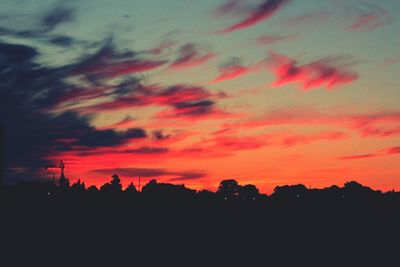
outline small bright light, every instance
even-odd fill
[[[297,193],[297,197],[300,197],[299,193],[298,195]]]
[[[252,199],[255,200],[255,198]]]
[[[226,200],[227,200],[226,196],[225,199]]]
[[[46,193],[49,195],[50,195],[50,192]]]

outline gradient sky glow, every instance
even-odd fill
[[[33,49],[38,53],[20,62],[3,55],[7,46],[0,46],[0,63],[16,68],[1,67],[5,74],[0,83],[0,106],[8,99],[18,98],[23,108],[12,106],[0,110],[0,118],[7,128],[6,151],[7,176],[10,182],[26,177],[51,177],[54,171],[44,171],[42,165],[63,159],[67,166],[66,175],[73,183],[79,178],[87,184],[102,185],[115,173],[122,177],[123,185],[137,181],[137,177],[181,184],[197,189],[205,188],[215,190],[221,180],[234,178],[241,184],[254,183],[263,193],[270,193],[276,185],[301,183],[313,187],[322,187],[354,180],[377,189],[388,190],[400,188],[400,0],[205,0],[201,1],[163,0],[85,0],[64,2],[43,0],[2,0],[0,15],[0,44],[21,45],[18,51]],[[33,132],[48,132],[51,141],[44,141],[39,134],[28,137]],[[14,149],[19,140],[31,138],[31,144]],[[33,114],[29,126],[22,127],[27,112]],[[11,78],[22,77],[22,86]]]

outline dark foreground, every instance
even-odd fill
[[[397,266],[399,247],[400,218],[399,213],[400,201],[397,197],[341,200],[283,199],[261,199],[254,201],[228,200],[205,198],[158,199],[135,195],[93,195],[87,194],[43,195],[1,194],[2,209],[1,266],[173,266],[177,264],[211,266],[226,266],[231,265],[254,266],[288,266],[316,264],[322,266]]]

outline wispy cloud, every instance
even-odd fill
[[[346,68],[350,65],[354,63],[343,57],[328,57],[309,63],[301,64],[296,60],[283,55],[271,52],[268,61],[268,66],[276,76],[276,80],[271,86],[279,87],[285,85],[285,84],[296,83],[301,85],[300,90],[306,91],[320,87],[325,87],[328,89],[332,89],[337,86],[353,82],[358,79],[359,75],[355,72],[350,71]]]
[[[169,109],[159,112],[156,116],[157,119],[184,119],[193,121],[194,120],[218,120],[222,119],[235,118],[241,116],[238,114],[233,114],[225,111],[215,106],[215,102],[208,100],[204,100],[206,101],[190,102],[176,104],[172,109]]]
[[[391,147],[389,148],[377,151],[373,153],[367,154],[362,154],[346,156],[336,158],[336,159],[345,160],[352,160],[369,158],[380,157],[392,155],[396,155],[400,154],[400,147]]]
[[[213,83],[218,83],[233,80],[250,73],[256,71],[260,69],[259,65],[254,65],[244,66],[239,58],[232,58],[226,63],[219,67],[219,70],[220,74],[210,82]]]
[[[7,27],[0,27],[0,34],[3,35],[13,36],[15,38],[29,39],[63,47],[70,47],[77,42],[74,38],[65,35],[61,35],[54,32],[57,28],[63,25],[71,23],[75,21],[75,17],[76,9],[71,6],[63,4],[58,4],[40,15],[38,21],[32,18],[29,23],[23,22],[17,24],[7,23],[3,23]]]
[[[378,6],[372,5],[365,3],[363,3],[357,6],[352,6],[348,7],[349,12],[353,20],[352,24],[348,28],[349,30],[354,31],[371,31],[387,24],[392,20],[389,12],[382,8]]]
[[[41,22],[42,26],[47,30],[45,31],[50,31],[62,24],[68,23],[75,20],[75,10],[71,7],[70,7],[63,5],[57,5],[52,9],[42,18]]]
[[[156,60],[142,59],[137,57],[136,53],[132,53],[131,51],[125,52],[117,52],[110,41],[94,54],[86,57],[78,65],[73,68],[72,75],[95,75],[107,78],[114,78],[120,76],[143,72],[158,68],[167,63],[167,60]]]
[[[112,148],[108,148],[86,149],[81,149],[75,153],[75,155],[80,156],[100,156],[105,155],[110,157],[113,155],[140,155],[142,156],[149,155],[153,157],[160,154],[165,154],[169,152],[169,149],[165,147],[157,147],[142,146],[142,147],[132,148],[126,149]]]
[[[132,123],[133,125],[135,121],[135,119],[128,115],[123,119],[117,122],[106,126],[102,128],[107,129],[124,129],[132,127]]]
[[[212,93],[204,87],[184,85],[178,85],[165,88],[161,87],[141,87],[141,90],[133,90],[129,95],[117,96],[111,100],[82,108],[80,112],[99,112],[112,111],[124,109],[129,109],[133,107],[144,106],[166,106],[171,108],[157,114],[156,118],[184,118],[213,119],[217,117],[224,117],[229,116],[229,114],[220,110],[216,105],[217,100],[226,96],[223,92],[217,93]]]
[[[400,112],[396,111],[381,112],[362,114],[335,114],[328,112],[322,112],[312,109],[293,108],[289,109],[276,110],[267,114],[260,119],[256,119],[233,123],[227,123],[222,126],[223,129],[252,128],[275,126],[290,125],[338,125],[348,129],[357,131],[361,137],[366,137],[385,138],[387,137],[400,135]]]
[[[177,171],[160,168],[116,168],[112,169],[98,169],[91,171],[94,173],[106,175],[112,175],[117,174],[124,177],[136,177],[157,178],[162,178],[169,181],[178,181],[193,180],[202,178],[206,176],[206,173],[202,171]]]
[[[186,157],[224,157],[229,156],[238,151],[243,151],[256,150],[265,147],[274,147],[289,148],[302,145],[306,145],[322,141],[334,141],[346,139],[348,137],[345,133],[338,131],[330,131],[311,133],[311,134],[284,132],[279,132],[250,135],[239,135],[238,132],[232,131],[234,132],[222,132],[192,145],[191,149],[184,150],[180,151],[177,155],[184,153]]]
[[[233,13],[240,9],[241,7],[242,2],[245,2],[242,0],[228,0],[223,4],[221,5],[216,9],[215,14],[218,16],[220,16],[228,14]]]
[[[267,45],[275,43],[280,42],[291,40],[293,40],[295,37],[291,35],[263,35],[257,38],[257,43],[261,45]]]
[[[178,57],[169,65],[173,69],[185,69],[194,67],[199,66],[205,64],[216,55],[212,52],[208,52],[200,51],[201,49],[194,44],[193,43],[189,43],[184,45],[179,48],[178,53]]]
[[[319,25],[323,22],[331,18],[332,14],[330,12],[324,11],[315,11],[317,12],[313,12],[300,15],[294,17],[288,20],[288,25],[291,27],[308,26],[315,25]]]
[[[268,19],[277,13],[283,6],[287,4],[291,0],[264,0],[264,2],[249,12],[246,18],[241,21],[226,28],[220,31],[220,33],[229,33],[247,28],[257,24]],[[224,6],[222,8],[225,12],[230,12],[237,7],[238,1],[230,1]],[[221,10],[221,6],[220,9]]]
[[[166,51],[170,53],[172,53],[172,49],[175,47],[176,43],[172,41],[164,41],[156,47],[150,50],[150,53],[157,55],[162,55],[166,53]]]

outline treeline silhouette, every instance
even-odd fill
[[[119,176],[115,175],[108,182],[98,188],[94,186],[87,187],[81,180],[71,184],[67,179],[61,179],[56,186],[53,182],[20,182],[15,185],[2,188],[1,199],[2,252],[0,259],[0,266],[170,266],[178,264],[212,266],[250,266],[278,262],[272,266],[306,266],[313,261],[320,266],[394,266],[390,260],[397,258],[400,235],[400,193],[393,191],[382,193],[353,181],[345,183],[343,187],[333,186],[322,189],[310,189],[303,185],[277,186],[271,195],[260,194],[255,185],[240,185],[236,180],[223,180],[215,192],[204,190],[196,191],[181,185],[162,183],[152,180],[139,191],[133,183],[123,189]],[[376,256],[375,261],[366,256]]]
[[[40,196],[48,198],[76,196],[74,197],[107,197],[112,196],[117,199],[119,196],[135,198],[140,198],[152,201],[185,200],[228,201],[244,202],[246,201],[264,203],[275,202],[279,203],[286,202],[290,203],[301,202],[305,202],[317,204],[321,202],[334,201],[377,201],[381,200],[400,201],[400,193],[393,190],[384,193],[379,190],[374,190],[355,181],[346,182],[342,188],[336,185],[321,189],[309,188],[302,184],[292,185],[277,186],[271,195],[261,194],[256,186],[251,184],[241,185],[234,179],[230,179],[221,181],[216,192],[205,190],[198,191],[188,188],[183,185],[179,185],[166,183],[160,183],[155,179],[151,180],[139,191],[132,182],[124,190],[118,175],[113,175],[110,181],[104,184],[99,188],[93,185],[88,187],[80,179],[71,185],[66,177],[60,177],[57,186],[54,182],[32,181],[21,181],[12,186],[3,187],[3,194],[10,196]]]

